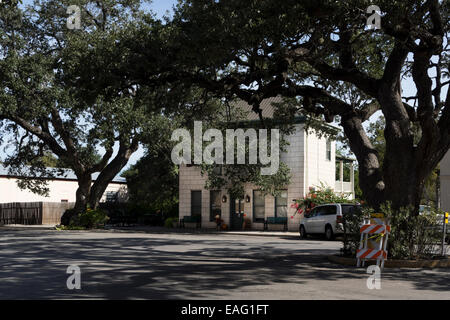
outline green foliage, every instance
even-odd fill
[[[179,108],[175,111],[163,116],[154,116],[146,122],[145,138],[143,140],[146,155],[122,174],[127,180],[129,199],[134,206],[147,208],[153,212],[160,211],[167,215],[178,215],[178,183],[179,167],[172,162],[171,153],[176,142],[171,140],[172,132],[176,129],[191,126],[195,120],[202,120],[211,125],[219,119],[223,120],[224,105],[213,98],[202,96],[200,91],[193,89],[182,97],[178,95],[178,103],[186,102],[186,109]]]
[[[212,190],[226,189],[232,198],[243,199],[245,195],[245,184],[251,184],[256,186],[266,194],[277,195],[279,191],[289,185],[291,177],[290,168],[279,159],[279,167],[277,173],[270,175],[261,175],[261,168],[267,166],[260,163],[254,164],[226,164],[220,165],[203,163],[201,166],[202,174],[207,174],[206,188]],[[295,107],[289,103],[289,99],[280,99],[280,101],[271,103],[275,110],[274,118],[267,118],[256,120],[246,120],[246,114],[240,114],[236,109],[227,121],[217,121],[213,123],[218,129],[222,129],[222,133],[224,137],[226,136],[225,129],[253,129],[257,131],[260,129],[266,129],[268,133],[267,138],[268,143],[267,148],[267,154],[271,156],[271,129],[275,129],[279,130],[280,136],[279,144],[280,152],[286,151],[289,146],[286,136],[295,133]],[[249,143],[245,143],[243,147],[236,144],[234,156],[235,156],[234,163],[237,163],[237,153],[242,152],[245,156],[246,161],[248,162],[250,150]],[[226,160],[225,147],[224,149],[223,159]]]
[[[222,171],[216,170],[217,166],[213,165],[202,165],[202,172],[208,174],[205,188],[212,190],[219,190],[225,188],[232,198],[243,199],[245,195],[245,184],[249,183],[254,185],[266,194],[277,195],[278,192],[290,183],[291,176],[289,167],[280,161],[278,172],[272,175],[261,175],[260,171],[261,167],[260,165],[221,165]]]
[[[437,245],[442,237],[442,225],[439,224],[440,217],[442,217],[442,211],[434,209],[419,214],[412,208],[402,208],[399,210],[393,210],[389,204],[382,205],[382,210],[385,214],[391,226],[391,234],[389,238],[388,247],[389,254],[392,258],[401,259],[428,259],[437,255]]]
[[[173,223],[178,221],[178,218],[172,217],[170,217],[165,220],[164,225],[167,228],[174,228]]]
[[[431,208],[429,211],[419,214],[412,208],[402,208],[399,210],[393,210],[389,204],[385,204],[380,207],[392,229],[388,239],[387,249],[390,259],[428,259],[432,258],[438,254],[439,242],[442,237],[442,224],[439,223],[442,218],[442,212]],[[354,257],[360,245],[360,226],[369,221],[370,217],[374,210],[368,207],[363,207],[362,211],[356,210],[347,215],[344,215],[344,232],[342,253],[345,255]]]
[[[343,216],[343,224],[344,232],[342,240],[343,242],[343,246],[341,249],[341,251],[344,256],[348,256],[355,257],[357,249],[359,249],[360,245],[360,227],[370,218],[370,214],[373,213],[373,210],[367,207],[363,207],[361,208],[352,210]]]
[[[102,228],[109,219],[106,211],[99,209],[94,210],[89,208],[86,211],[78,215],[72,217],[68,229],[74,230],[85,229],[93,229]]]
[[[448,77],[448,48],[432,47],[434,42],[448,36],[448,1],[429,2],[379,0],[377,4],[383,11],[383,30],[367,30],[365,9],[372,3],[368,0],[334,1],[318,0],[275,0],[224,1],[180,0],[172,20],[159,21],[150,13],[143,12],[140,0],[95,1],[87,0],[54,0],[36,1],[33,8],[20,10],[14,0],[0,7],[0,45],[3,53],[0,60],[0,116],[17,150],[6,163],[15,171],[26,162],[32,165],[30,177],[44,176],[47,159],[40,159],[49,149],[81,178],[96,172],[103,172],[107,164],[120,164],[106,175],[111,177],[122,169],[129,157],[145,139],[150,143],[145,132],[152,127],[152,119],[163,115],[171,119],[180,115],[192,121],[199,112],[215,116],[207,101],[213,97],[230,102],[236,98],[245,99],[257,113],[259,104],[265,98],[283,95],[292,100],[290,108],[279,108],[276,115],[292,116],[296,110],[308,116],[307,128],[315,128],[321,125],[322,116],[328,122],[341,115],[341,120],[351,116],[366,121],[374,108],[389,97],[379,97],[381,90],[374,90],[377,84],[394,87],[384,81],[396,70],[403,70],[407,77],[411,75],[410,59],[412,51],[432,49],[432,56],[438,57],[431,65]],[[263,179],[257,175],[258,167],[236,167],[226,171],[226,183],[231,182],[235,195],[242,193],[242,183],[254,181],[270,192],[287,182],[288,173],[284,169],[274,179]],[[429,97],[418,100],[435,101],[435,111],[406,118],[403,123],[410,121],[414,131],[414,121],[429,124],[446,112],[439,112],[445,104],[439,101],[438,83],[444,84],[439,74],[435,82],[436,88],[427,88]],[[82,7],[82,30],[69,30],[65,24],[67,17],[66,8],[70,3]],[[410,163],[414,163],[418,134],[412,139],[397,139],[411,144]],[[432,168],[426,161],[439,161],[440,156],[432,157],[424,153],[423,161],[417,167]],[[113,145],[121,145],[122,158],[112,161]],[[210,187],[224,186],[220,177],[212,177]],[[23,187],[41,190],[30,180],[24,180]],[[106,150],[105,157],[101,159],[95,157],[96,150]],[[417,120],[427,114],[434,114],[430,121]],[[355,144],[360,144],[364,137],[353,135]],[[402,115],[407,113],[401,107],[392,114]],[[427,150],[438,149],[434,144],[425,144]],[[407,175],[413,165],[403,166]],[[139,176],[144,168],[139,168],[134,174]],[[442,28],[434,21],[443,19]],[[403,74],[395,74],[395,79],[402,78]],[[402,61],[401,56],[408,56],[407,62]],[[391,157],[399,150],[393,147]],[[374,185],[366,193],[377,190]],[[392,110],[388,104],[381,109]],[[438,12],[430,12],[435,6]]]
[[[154,143],[148,145],[145,155],[134,165],[122,174],[127,180],[128,193],[130,202],[136,205],[141,206],[151,207],[153,212],[159,210],[166,212],[171,211],[173,207],[178,205],[178,167],[174,165],[170,157],[172,144],[164,137],[154,138]]]
[[[379,198],[391,199],[403,205],[411,199],[421,197],[412,190],[405,191],[405,197],[391,194],[396,179],[388,180],[397,172],[405,181],[418,158],[416,152],[423,147],[423,168],[434,167],[442,156],[440,151],[438,156],[425,153],[433,148],[441,136],[429,133],[422,146],[417,149],[416,136],[409,131],[409,127],[437,122],[441,115],[440,111],[445,104],[438,96],[445,96],[444,86],[438,85],[446,80],[448,72],[448,46],[444,47],[449,30],[448,17],[448,1],[434,1],[423,4],[417,1],[397,1],[381,0],[376,3],[382,10],[382,30],[368,30],[366,9],[374,2],[366,0],[336,1],[304,1],[288,0],[280,2],[271,0],[249,1],[230,0],[222,1],[181,0],[174,15],[172,27],[178,31],[173,41],[179,53],[177,57],[195,82],[224,97],[239,97],[253,105],[256,112],[262,99],[279,95],[297,99],[298,109],[312,119],[339,120],[352,140],[352,147],[364,167],[361,173],[367,199],[374,206]],[[368,121],[378,110],[390,118],[386,133],[393,141],[392,145],[408,144],[407,153],[398,157],[398,147],[388,148],[390,163],[381,168],[372,153],[366,151],[372,149],[366,138],[364,122]],[[419,48],[438,60],[432,61],[425,56],[427,68],[436,68],[438,72],[436,84],[420,75],[415,77],[416,87],[428,88],[422,92],[428,97],[412,97],[419,105],[426,101],[430,104],[417,107],[417,103],[408,107],[402,103],[402,86],[405,76],[410,78],[413,68],[417,71],[423,63],[411,67],[418,56],[412,55]],[[431,106],[434,97],[436,112],[428,112],[429,121],[424,121],[424,114],[408,115]],[[379,90],[377,88],[396,88],[396,93]],[[398,127],[399,115],[403,116],[401,133]],[[384,181],[370,182],[376,174]],[[425,40],[421,34],[428,34],[430,41]],[[422,181],[410,183],[420,186]],[[379,188],[388,190],[384,195]],[[395,103],[397,111],[391,111]],[[428,71],[419,71],[425,76]],[[394,84],[399,78],[402,83]]]
[[[186,104],[186,96],[193,100],[190,89],[180,86],[171,86],[167,80],[158,81],[159,85],[152,83],[151,87],[131,81],[127,75],[129,71],[142,74],[143,70],[149,71],[147,77],[158,76],[165,65],[161,60],[167,56],[162,50],[160,41],[163,34],[160,21],[155,20],[151,12],[143,13],[140,0],[99,1],[77,0],[70,2],[63,0],[36,1],[31,8],[7,10],[0,6],[0,44],[3,54],[0,60],[0,117],[3,131],[8,132],[11,145],[15,147],[5,162],[12,174],[26,175],[23,168],[26,163],[29,179],[22,179],[19,186],[41,194],[49,193],[44,180],[35,178],[52,176],[47,167],[62,166],[72,169],[84,186],[88,186],[93,173],[101,173],[90,189],[85,187],[77,199],[84,199],[94,208],[109,181],[118,174],[141,143],[155,142],[159,138],[155,124],[162,117],[172,118],[180,114],[189,113],[194,103]],[[151,41],[150,51],[145,50],[146,67],[135,61],[137,52],[131,53],[137,34],[146,36],[147,44]],[[71,30],[66,27],[67,14],[66,10],[69,5],[78,5],[81,9],[82,30]],[[85,203],[77,203],[77,208],[87,207]],[[144,28],[147,32],[143,33],[137,26]],[[139,65],[139,71],[132,68]]]
[[[321,183],[321,185],[317,187],[311,187],[308,194],[300,199],[296,199],[296,200],[292,207],[297,209],[296,214],[309,213],[314,207],[325,204],[340,203],[354,203],[354,201],[348,199],[348,196],[344,194],[339,195],[335,193],[333,189]]]

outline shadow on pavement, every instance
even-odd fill
[[[303,249],[301,241],[297,240],[298,245],[292,247],[292,237],[266,238],[260,242],[245,240],[250,237],[216,238],[212,235],[198,235],[184,239],[180,235],[155,238],[147,236],[106,234],[95,237],[81,233],[60,233],[52,231],[30,231],[26,232],[0,231],[0,299],[55,299],[78,298],[134,299],[141,298],[150,299],[207,298],[219,290],[234,290],[250,286],[267,285],[284,283],[299,284],[317,280],[332,281],[367,277],[365,270],[339,266],[328,262],[326,256],[336,252],[332,249]],[[432,276],[412,270],[385,270],[383,278],[410,281],[420,290],[450,291],[450,275],[443,272]],[[72,264],[79,265],[82,271],[82,291],[71,291],[66,288],[66,267]]]

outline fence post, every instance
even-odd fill
[[[445,246],[446,234],[446,228],[448,220],[448,213],[446,212],[444,213],[443,222],[443,230],[442,245],[441,256],[445,256],[446,254]]]

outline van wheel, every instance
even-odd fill
[[[306,239],[307,237],[306,231],[304,226],[302,224],[300,227],[300,238],[302,239]]]
[[[328,241],[330,241],[334,239],[334,236],[333,231],[331,227],[331,226],[327,225],[329,226],[326,226],[325,231],[325,239]]]

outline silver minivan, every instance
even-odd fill
[[[332,240],[336,234],[342,234],[344,230],[343,227],[343,215],[350,214],[355,210],[360,210],[360,205],[354,204],[327,204],[325,205],[321,205],[314,208],[308,213],[306,213],[300,223],[299,230],[301,239],[305,239],[308,234],[323,234],[327,240]]]

